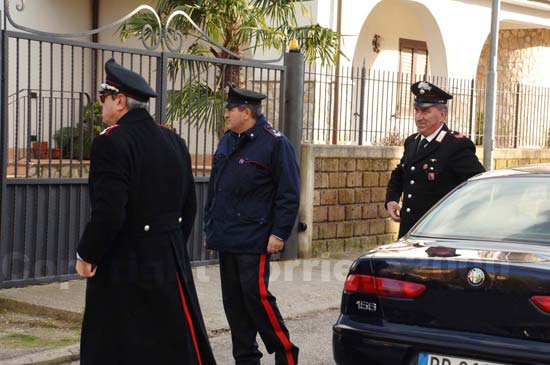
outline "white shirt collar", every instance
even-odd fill
[[[429,143],[430,142],[436,137],[442,128],[444,124],[442,123],[441,125],[435,132],[428,136],[427,137],[421,136],[421,142],[423,138],[427,139]]]

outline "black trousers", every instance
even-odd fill
[[[237,365],[259,365],[262,354],[258,349],[256,338],[258,332],[269,353],[275,352],[276,365],[297,365],[299,349],[289,340],[289,333],[276,304],[276,298],[268,291],[269,273],[269,255],[263,254],[234,254],[220,253],[220,268],[223,302],[226,316],[230,327],[233,346],[233,355]]]

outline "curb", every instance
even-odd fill
[[[33,315],[41,315],[56,319],[67,320],[75,322],[81,322],[83,317],[83,313],[78,313],[61,309],[53,308],[36,304],[29,303],[2,295],[0,295],[0,309],[4,309],[20,313],[23,313]]]
[[[52,365],[72,361],[79,360],[80,356],[80,344],[74,344],[66,347],[43,351],[42,352],[30,354],[19,357],[6,360],[0,362],[1,365],[23,365],[27,364],[44,365]]]

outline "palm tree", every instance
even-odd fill
[[[283,39],[297,38],[307,61],[318,61],[324,64],[333,64],[340,52],[339,48],[340,34],[316,24],[308,26],[297,26],[296,11],[300,8],[305,14],[304,0],[158,0],[156,8],[164,27],[168,18],[174,11],[182,10],[214,41],[224,47],[217,48],[194,28],[191,22],[183,16],[174,17],[170,24],[171,31],[176,31],[192,41],[185,53],[227,59],[240,58],[244,53],[275,48],[282,51],[284,44]],[[196,123],[210,121],[206,127],[215,129],[219,136],[223,131],[223,105],[225,86],[230,82],[243,87],[242,67],[228,65],[219,63],[212,87],[204,78],[189,78],[179,90],[173,89],[169,91],[167,106],[167,116],[171,121],[185,116]],[[146,24],[153,26],[152,30],[146,32],[145,37],[153,38],[158,37],[159,31],[157,23],[153,15],[148,13],[138,13],[120,28],[122,40],[131,35],[140,36]],[[169,78],[174,79],[182,67],[205,67],[204,63],[196,63],[192,66],[189,61],[173,60],[169,66]],[[169,42],[176,42],[178,36],[174,35],[162,39],[163,47],[171,48]],[[209,102],[193,103],[193,98],[202,91]],[[197,74],[202,70],[196,69]]]

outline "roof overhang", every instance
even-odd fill
[[[550,11],[550,0],[502,0],[503,3],[506,3],[524,7],[533,9],[542,10],[546,10]]]

